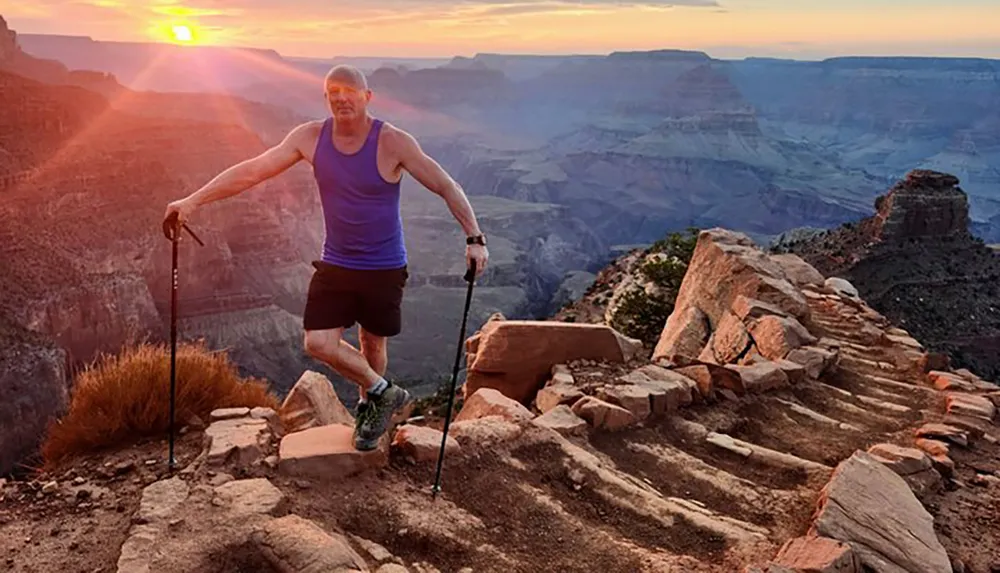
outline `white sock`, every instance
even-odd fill
[[[388,382],[384,378],[380,376],[376,382],[367,390],[368,396],[379,396],[388,386]]]

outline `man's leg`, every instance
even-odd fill
[[[364,355],[348,343],[342,339],[343,328],[331,329],[306,331],[304,341],[305,350],[311,356],[327,364],[345,378],[357,384],[362,395],[380,380],[381,374],[373,369]]]
[[[387,367],[387,337],[374,334],[360,327],[359,332],[360,350],[371,367],[375,372],[384,377]]]

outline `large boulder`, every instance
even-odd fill
[[[836,468],[830,481],[823,489],[811,534],[827,537],[849,544],[865,566],[879,573],[952,573],[952,567],[947,553],[935,534],[933,519],[901,477],[867,452],[858,451]]]
[[[354,425],[354,418],[337,396],[329,379],[317,372],[305,371],[286,397],[279,411],[279,415],[286,432],[291,433],[314,427],[335,424]]]
[[[716,228],[700,232],[692,258],[676,298],[674,310],[668,319],[653,355],[654,360],[665,359],[682,366],[689,365],[683,359],[690,360],[700,356],[702,361],[707,361],[699,348],[697,355],[692,352],[702,334],[724,339],[708,342],[717,354],[720,349],[727,355],[733,346],[739,346],[741,318],[736,311],[746,314],[752,313],[752,305],[748,308],[748,301],[756,301],[775,308],[785,315],[805,320],[809,317],[809,306],[803,293],[788,280],[782,266],[770,258],[744,234]],[[728,356],[717,356],[714,361],[725,362]],[[701,329],[704,320],[709,324],[706,332]],[[740,321],[740,327],[732,321]]]
[[[696,307],[689,307],[682,310],[673,312],[668,318],[663,331],[653,353],[653,360],[666,360],[675,364],[685,364],[697,359],[708,341],[711,331],[709,320],[705,313]]]
[[[465,395],[470,396],[482,388],[493,388],[525,405],[529,405],[549,377],[554,365],[584,359],[623,363],[635,357],[642,345],[605,325],[567,323],[552,321],[520,321],[509,320],[490,322],[483,326],[482,330],[467,341],[468,367]]]

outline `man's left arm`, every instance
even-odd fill
[[[462,228],[467,238],[483,236],[472,207],[463,189],[434,159],[427,155],[413,136],[399,129],[393,129],[394,145],[402,167],[427,189],[443,198],[451,212]],[[476,262],[477,274],[481,274],[488,260],[488,252],[485,245],[474,244],[466,246],[467,263]]]

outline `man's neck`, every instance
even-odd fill
[[[367,132],[372,120],[371,116],[367,112],[364,116],[352,121],[338,121],[334,116],[333,125],[333,130],[336,135],[348,137],[355,136]]]

